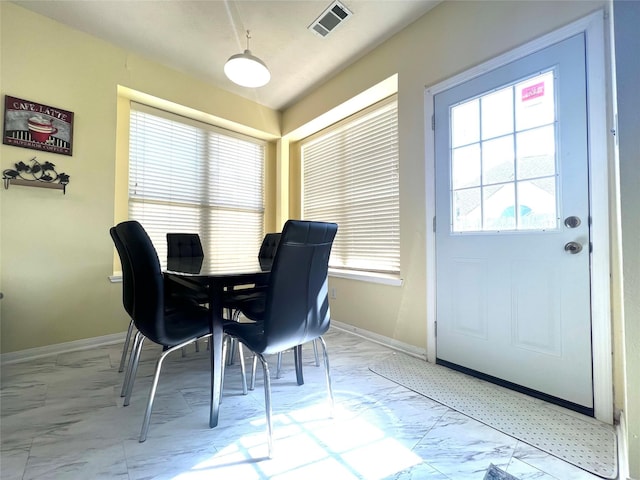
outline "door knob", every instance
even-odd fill
[[[569,241],[571,242],[566,243],[564,247],[564,250],[572,254],[576,254],[580,252],[582,249],[582,244],[579,243],[574,241]]]
[[[580,218],[576,216],[570,216],[565,219],[564,224],[569,228],[576,228],[580,226],[581,222]]]

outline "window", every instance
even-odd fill
[[[397,97],[393,96],[300,143],[303,168],[303,218],[311,220],[332,221],[340,225],[333,245],[329,266],[334,269],[392,274],[400,274],[400,250]]]
[[[200,233],[206,260],[222,265],[241,266],[254,264],[263,237],[264,201],[263,187],[265,146],[261,141],[138,104],[132,104],[130,122],[129,196],[128,204],[129,218],[137,220],[142,224],[153,242],[162,265],[166,264],[166,232]]]
[[[554,90],[554,71],[550,71],[465,101],[451,108],[451,178],[452,232],[541,230],[557,228],[558,210],[557,206],[556,113]]]

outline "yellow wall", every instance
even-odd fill
[[[117,300],[119,287],[108,286],[105,279],[112,269],[112,246],[106,233],[110,224],[124,217],[123,205],[116,203],[116,188],[122,189],[126,169],[115,160],[126,161],[127,103],[118,101],[118,92],[143,92],[170,105],[202,111],[215,119],[276,140],[280,135],[280,114],[254,103],[165,68],[4,1],[2,5],[2,92],[75,111],[74,156],[39,154],[37,158],[50,160],[72,177],[67,196],[54,191],[14,187],[2,193],[3,306],[2,352],[7,352],[118,331],[125,323]],[[445,2],[283,113],[282,132],[287,135],[396,73],[399,93],[402,288],[342,279],[331,279],[339,295],[332,305],[335,319],[424,349],[426,345],[425,254],[426,230],[424,148],[424,88],[576,19],[602,6],[601,2]],[[290,158],[287,138],[269,148],[281,160],[269,170],[268,179],[275,187],[266,222],[267,230],[277,230],[288,216],[299,216],[299,160],[294,153]],[[2,169],[32,157],[35,151],[2,145]],[[40,47],[49,38],[56,38],[56,49],[65,52],[63,60]],[[21,25],[29,24],[33,33],[25,37]]]
[[[627,429],[626,441],[629,460],[629,478],[640,479],[640,374],[640,302],[640,217],[637,212],[640,201],[640,164],[640,98],[638,94],[638,81],[640,77],[640,36],[637,29],[640,24],[640,3],[615,1],[614,6],[616,72],[617,87],[618,127],[617,134],[619,149],[620,195],[621,203],[621,227],[624,264],[624,308],[623,337],[616,347],[624,352],[622,366],[626,389],[619,394],[624,397],[623,406]]]
[[[0,2],[1,30],[1,93],[69,110],[75,113],[72,157],[4,145],[0,147],[0,169],[12,168],[15,163],[33,158],[54,163],[57,170],[71,175],[66,196],[57,190],[13,186],[0,192],[2,270],[0,282],[4,298],[1,302],[0,350],[4,353],[123,332],[128,324],[121,302],[121,284],[110,284],[107,277],[113,273],[113,246],[107,230],[114,224],[116,159],[117,92],[119,84],[206,113],[233,125],[237,124],[268,139],[280,137],[280,114],[264,107],[138,57],[83,33],[73,30],[7,2]],[[267,216],[267,229],[275,228],[275,219]],[[270,146],[270,163],[274,163],[275,149]]]
[[[402,287],[331,278],[332,287],[337,289],[337,298],[332,301],[332,318],[345,323],[421,348],[426,348],[426,236],[428,224],[426,216],[426,188],[424,159],[425,139],[424,99],[425,87],[439,82],[584,16],[603,6],[604,2],[527,2],[454,1],[443,3],[357,62],[349,67],[283,113],[283,134],[288,135],[375,84],[397,73],[398,81],[400,171],[401,256]],[[299,171],[299,159],[292,155],[292,170]],[[292,190],[300,187],[292,179]],[[297,207],[292,204],[292,214]]]
[[[332,303],[332,318],[339,321],[415,346],[424,348],[426,341],[426,232],[430,225],[426,217],[426,190],[424,162],[425,135],[424,102],[425,89],[472,67],[596,11],[609,8],[608,0],[563,2],[446,1],[320,87],[283,113],[283,134],[287,135],[302,128],[319,116],[331,111],[350,98],[393,74],[398,73],[401,230],[401,269],[404,283],[402,287],[378,285],[343,279],[330,278],[331,286],[337,288],[338,296]],[[612,225],[612,300],[614,347],[614,376],[615,408],[625,412],[628,429],[627,442],[630,448],[632,478],[639,478],[638,461],[640,392],[629,378],[637,378],[640,367],[634,357],[624,353],[625,334],[632,333],[633,339],[626,338],[627,349],[633,344],[632,355],[637,355],[637,319],[622,320],[620,276],[614,273],[622,271],[619,252],[615,245],[617,225]],[[638,192],[636,181],[621,197],[622,209],[637,217]],[[292,190],[299,190],[299,158],[291,154]],[[629,288],[625,285],[625,303],[633,305],[634,315],[638,310],[638,294],[629,296]],[[617,185],[612,181],[612,222],[616,221],[615,201]],[[633,255],[637,257],[637,236],[630,235],[628,241],[636,246]],[[633,56],[637,49],[630,47],[626,54]],[[292,201],[291,213],[300,210]],[[637,172],[637,161],[630,170]],[[625,281],[629,269],[625,264]],[[638,136],[640,132],[634,130],[631,134]]]

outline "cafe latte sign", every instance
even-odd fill
[[[5,95],[5,113],[3,139],[4,144],[67,155],[72,155],[73,120],[74,116],[73,112],[10,96]]]

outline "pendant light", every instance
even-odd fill
[[[224,71],[227,77],[233,82],[244,87],[254,88],[266,85],[269,81],[271,76],[269,71],[263,61],[251,54],[249,47],[250,32],[247,29],[247,49],[242,53],[231,56],[227,61],[224,67]]]

